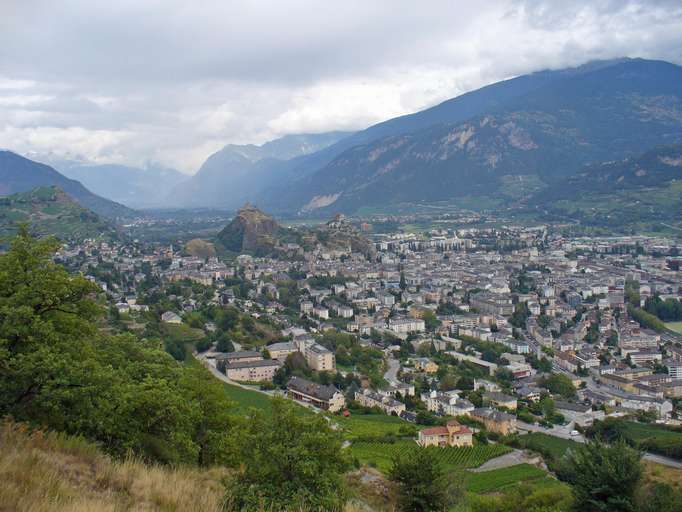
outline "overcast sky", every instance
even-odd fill
[[[420,109],[491,82],[540,69],[577,65],[593,59],[625,56],[655,58],[682,64],[682,2],[678,0],[588,0],[554,1],[488,0],[482,1],[320,0],[199,0],[0,0],[0,146],[22,153],[140,165],[153,161],[193,174],[208,155],[228,143],[259,143],[289,133],[360,129],[381,120]]]

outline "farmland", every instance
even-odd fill
[[[353,414],[349,417],[333,416],[333,422],[337,423],[349,438],[380,437],[389,435],[398,436],[405,435],[406,429],[410,431],[415,429],[409,423],[397,417],[380,414]]]
[[[444,448],[430,447],[425,449],[433,452],[435,459],[448,469],[462,469],[478,467],[488,460],[512,451],[509,447],[502,445],[490,445],[476,445],[472,447],[465,447],[461,448],[449,447]],[[351,453],[362,463],[375,467],[384,472],[388,471],[391,466],[393,458],[397,455],[403,455],[419,449],[418,445],[412,440],[401,440],[393,443],[381,442],[355,442],[351,447]]]
[[[540,484],[558,484],[558,482],[549,476],[547,472],[534,466],[527,464],[518,464],[518,465],[492,470],[469,474],[466,481],[466,488],[469,492],[478,493],[484,493],[502,490],[511,486],[522,482],[527,483]]]

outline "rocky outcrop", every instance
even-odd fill
[[[247,202],[237,213],[236,217],[217,235],[217,240],[227,251],[260,254],[266,254],[272,251],[276,245],[277,237],[281,230],[279,224],[272,218]]]

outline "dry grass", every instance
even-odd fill
[[[643,461],[644,471],[644,481],[646,485],[660,482],[665,483],[678,490],[682,490],[682,469],[673,468],[647,461]]]
[[[218,469],[202,470],[190,468],[172,468],[149,465],[133,459],[117,462],[105,456],[92,444],[81,439],[50,432],[30,431],[23,425],[5,421],[0,427],[0,512],[86,512],[97,511],[108,512],[131,511],[220,511],[223,489],[220,481],[226,471]]]
[[[0,512],[148,512],[152,511],[175,512],[213,512],[222,511],[224,488],[221,482],[229,471],[222,468],[202,469],[187,467],[174,468],[147,464],[133,458],[122,461],[113,460],[104,454],[93,444],[83,439],[58,433],[30,429],[23,424],[0,420]],[[361,478],[361,471],[349,476],[349,481],[357,484],[358,495],[346,505],[343,512],[365,512],[394,510],[392,500],[387,500],[384,478],[376,472],[371,473],[374,478]]]

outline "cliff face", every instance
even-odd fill
[[[240,209],[235,217],[218,235],[217,239],[227,250],[235,252],[250,252],[262,254],[269,252],[274,248],[277,236],[281,229],[278,223],[271,217],[267,215],[254,206],[248,203]]]

